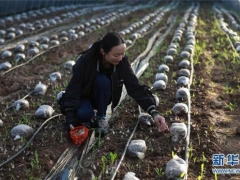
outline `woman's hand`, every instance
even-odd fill
[[[167,130],[169,130],[168,126],[165,122],[165,118],[159,115],[157,115],[154,117],[154,121],[157,127],[159,132],[169,131]]]

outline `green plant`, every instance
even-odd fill
[[[204,163],[202,163],[201,166],[201,171],[199,177],[198,175],[198,180],[200,180],[204,179],[205,170]]]
[[[231,101],[227,106],[227,108],[231,111],[233,111],[237,109],[237,103],[232,103]]]
[[[110,158],[110,162],[112,165],[117,157],[117,153],[110,152],[110,153],[108,154]]]
[[[107,158],[104,156],[101,157],[102,165],[102,173],[105,174],[106,168]]]
[[[154,168],[155,171],[157,175],[157,177],[161,177],[165,174],[162,168]]]

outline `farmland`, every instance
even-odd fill
[[[158,109],[170,128],[173,123],[184,123],[188,129],[185,137],[179,141],[173,143],[171,132],[158,132],[156,127],[140,123],[136,126],[139,116],[139,108],[134,100],[126,94],[109,119],[111,130],[104,138],[99,138],[96,144],[84,157],[82,164],[85,170],[75,176],[79,179],[87,179],[109,180],[118,168],[114,179],[123,179],[126,172],[134,172],[140,180],[167,180],[165,171],[167,163],[171,160],[174,154],[185,160],[188,164],[185,178],[193,180],[230,179],[235,180],[240,179],[240,174],[212,174],[213,162],[212,158],[214,154],[233,155],[239,154],[240,114],[239,108],[240,104],[240,14],[224,7],[221,3],[213,2],[185,2],[171,1],[149,2],[144,4],[139,2],[127,4],[121,3],[82,7],[78,9],[74,7],[37,16],[35,21],[19,20],[7,21],[1,25],[0,38],[1,55],[0,64],[0,118],[2,122],[0,129],[0,179],[45,179],[56,165],[66,149],[69,156],[78,154],[78,148],[72,145],[70,138],[65,134],[65,118],[60,112],[56,97],[59,92],[64,91],[71,77],[71,70],[64,67],[65,63],[71,61],[76,61],[79,53],[88,48],[93,42],[102,38],[107,32],[112,31],[118,32],[125,38],[127,46],[126,54],[139,77],[139,82],[153,88],[156,78],[156,74],[161,72],[159,66],[165,64],[170,70],[163,72],[167,77],[160,89],[155,87],[152,91],[159,99]],[[146,141],[147,149],[143,160],[123,153],[131,134],[133,139],[141,139]],[[20,124],[26,124],[33,128],[33,133],[27,137],[21,137],[15,141],[11,133],[12,128]],[[45,117],[37,117],[36,112],[41,105],[49,105],[53,111]],[[181,115],[174,113],[173,108],[178,103],[187,104],[187,108]],[[184,86],[189,93],[186,98],[176,98],[176,92]],[[240,168],[239,163],[232,165],[226,157],[225,164],[216,168]],[[50,73],[59,72],[62,77],[53,82],[50,77]],[[28,101],[29,105],[22,106],[16,105],[15,101],[23,99]],[[187,77],[189,81],[184,85],[179,85],[179,76]],[[40,87],[41,93],[37,92],[36,86]],[[17,156],[11,159],[17,152],[22,152]],[[143,68],[142,73],[136,70]],[[181,61],[187,60],[187,65]],[[125,159],[120,160],[123,154]]]

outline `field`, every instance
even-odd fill
[[[170,1],[150,2],[143,4],[136,1],[127,5],[121,2],[115,4],[84,6],[80,8],[72,7],[20,20],[7,21],[0,25],[0,47],[1,51],[0,66],[0,180],[11,180],[20,179],[33,180],[48,179],[65,167],[73,168],[82,149],[72,144],[70,139],[65,132],[65,118],[60,112],[56,97],[59,92],[64,91],[71,77],[71,72],[64,68],[64,64],[68,61],[76,61],[79,53],[89,47],[93,42],[98,40],[108,32],[113,31],[121,33],[127,42],[127,55],[133,66],[142,61],[144,71],[138,72],[139,82],[152,88],[160,65],[164,64],[168,66],[166,88],[151,91],[159,98],[158,109],[170,128],[172,123],[184,123],[187,128],[186,137],[179,141],[173,143],[171,132],[158,132],[156,128],[139,122],[139,108],[134,99],[127,95],[123,96],[121,103],[110,116],[109,121],[112,130],[104,138],[97,138],[97,142],[89,152],[85,154],[82,163],[83,171],[79,172],[71,171],[71,177],[62,179],[97,180],[107,180],[111,179],[122,180],[127,172],[134,172],[136,177],[142,180],[163,180],[167,179],[165,170],[168,162],[176,155],[185,160],[187,165],[187,173],[180,177],[191,180],[240,180],[239,152],[240,148],[240,20],[240,14],[224,7],[221,3],[204,1],[200,3]],[[143,160],[125,153],[125,148],[129,140],[145,139],[147,150]],[[189,74],[183,76],[189,77],[189,83],[184,87],[190,92],[186,99],[176,99],[176,93],[180,87],[177,80],[181,76],[182,68]],[[20,124],[26,124],[33,128],[33,132],[28,136],[15,140],[11,133],[12,128]],[[43,118],[36,115],[36,111],[42,105],[50,105],[53,109],[53,113]],[[172,109],[178,103],[183,103],[187,105],[189,111],[177,116]],[[239,173],[215,174],[211,171],[216,168],[237,169]],[[47,87],[45,92],[40,96],[33,93],[39,82]],[[52,82],[50,78],[50,73],[58,72],[62,75],[59,80]],[[29,107],[17,106],[13,103],[21,99],[27,100]],[[23,33],[13,38],[5,36],[4,31],[8,33],[15,32],[20,29]],[[16,44],[25,44],[25,49],[21,52],[16,50]],[[26,55],[25,59],[16,59],[18,52]],[[188,60],[189,64],[184,68],[179,64],[184,60]],[[1,63],[9,62],[12,66],[4,69]],[[41,51],[34,53],[28,50],[35,47]],[[171,56],[174,60],[166,60],[166,55]],[[25,22],[26,28],[19,25]],[[219,155],[224,158],[222,163]],[[46,49],[42,44],[48,45]],[[213,162],[213,154],[216,159]]]

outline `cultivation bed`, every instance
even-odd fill
[[[200,6],[196,29],[196,44],[193,58],[194,66],[193,80],[190,91],[191,97],[191,125],[188,175],[188,179],[214,179],[212,161],[212,154],[238,154],[240,149],[239,136],[236,132],[236,128],[240,126],[239,118],[240,114],[240,91],[239,87],[240,77],[239,73],[240,67],[240,59],[234,57],[236,53],[226,35],[219,27],[214,15],[213,4],[201,2]],[[141,9],[113,22],[106,26],[75,40],[53,49],[26,65],[1,76],[0,83],[0,118],[3,122],[3,127],[0,127],[0,164],[15,154],[31,138],[24,138],[14,141],[10,134],[11,128],[20,123],[30,124],[35,130],[46,120],[33,117],[37,107],[43,104],[51,105],[55,111],[54,115],[60,114],[55,98],[58,92],[64,89],[71,76],[68,72],[64,72],[63,63],[69,60],[75,60],[79,52],[89,47],[92,42],[100,38],[108,31],[115,31],[119,32],[134,22],[138,21],[146,15],[155,11],[158,7],[168,5],[162,1],[153,8]],[[0,179],[44,179],[61,155],[71,142],[65,134],[64,127],[64,117],[60,116],[48,122],[37,135],[27,149],[17,157],[0,168]],[[119,161],[129,137],[136,124],[139,115],[137,103],[128,96],[115,112],[110,122],[112,130],[107,136],[99,140],[97,144],[84,160],[84,167],[90,170],[100,180],[109,180],[111,176],[110,172],[114,169]],[[121,180],[127,172],[133,171],[140,180],[162,180],[166,179],[164,172],[168,161],[172,159],[173,153],[184,159],[185,155],[185,141],[177,144],[172,143],[169,132],[159,133],[156,128],[140,124],[132,139],[145,139],[148,148],[145,158],[141,160],[126,155],[114,179]],[[154,83],[155,75],[158,71],[158,66],[163,63],[163,58],[172,39],[175,31],[182,19],[185,12],[192,4],[182,3],[177,8],[165,13],[161,21],[150,31],[142,37],[136,40],[135,44],[127,50],[127,54],[131,62],[146,49],[148,41],[156,31],[165,26],[171,15],[178,15],[170,35],[169,33],[159,47],[156,54],[151,58],[149,66],[140,78],[140,82],[151,87]],[[175,95],[177,89],[178,65],[181,59],[178,54],[174,56],[173,63],[168,64],[170,70],[167,74],[168,82],[165,90],[154,92],[160,98],[159,110],[169,126],[174,122],[186,122],[188,116],[177,117],[170,111],[176,102]],[[42,96],[30,96],[26,98],[30,104],[30,109],[16,111],[12,109],[3,111],[14,102],[31,92],[38,82],[42,82],[48,85],[47,93]],[[63,73],[62,80],[51,84],[48,78],[49,74],[58,70]],[[118,154],[115,161],[112,165],[109,160],[105,162],[109,172],[103,171],[104,164],[101,157],[109,157],[109,153]],[[235,180],[240,179],[239,175],[217,175],[219,180],[231,179]],[[179,43],[179,54],[186,43],[184,37]],[[90,179],[88,174],[82,175],[80,179]],[[230,164],[223,167],[231,168]],[[233,168],[240,168],[238,164]],[[165,30],[160,33],[164,34]],[[236,32],[240,35],[240,31]]]

